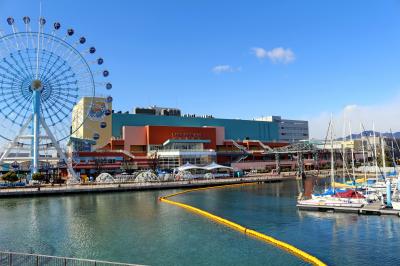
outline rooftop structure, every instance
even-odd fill
[[[260,121],[275,122],[279,124],[279,140],[282,141],[293,142],[297,142],[303,140],[309,140],[309,132],[308,121],[300,120],[295,120],[283,119],[279,116],[268,116],[266,117],[257,118],[254,120]]]

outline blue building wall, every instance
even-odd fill
[[[251,120],[227,119],[208,118],[190,117],[162,116],[139,114],[134,114],[112,113],[112,135],[115,137],[122,137],[122,126],[144,126],[148,125],[159,126],[186,126],[191,127],[214,126],[220,126],[225,128],[225,139],[242,140],[248,138],[253,140],[270,141],[275,141],[279,140],[278,122],[255,121]]]

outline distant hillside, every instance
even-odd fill
[[[400,132],[393,132],[393,134],[389,132],[382,133],[380,132],[375,131],[375,135],[378,136],[383,136],[386,138],[393,138],[400,139]],[[372,130],[368,130],[363,132],[363,136],[373,136],[373,132],[374,133]],[[351,135],[352,139],[360,139],[361,137],[361,133],[357,133],[359,134],[353,134]],[[347,140],[351,139],[350,138],[350,135],[349,135],[344,138]],[[336,140],[343,140],[343,138],[339,138]]]

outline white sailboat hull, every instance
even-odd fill
[[[392,201],[392,206],[394,210],[400,210],[400,202],[396,202]]]

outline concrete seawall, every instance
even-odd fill
[[[217,186],[231,184],[235,184],[255,182],[270,182],[294,179],[292,176],[279,176],[256,176],[237,178],[218,179],[208,180],[173,181],[169,182],[150,182],[138,183],[134,182],[126,183],[91,184],[85,184],[54,186],[27,187],[17,188],[0,188],[0,198],[9,197],[24,197],[39,196],[62,195],[85,193],[99,193],[114,192],[133,191],[156,190],[186,188],[191,188],[211,186]]]

